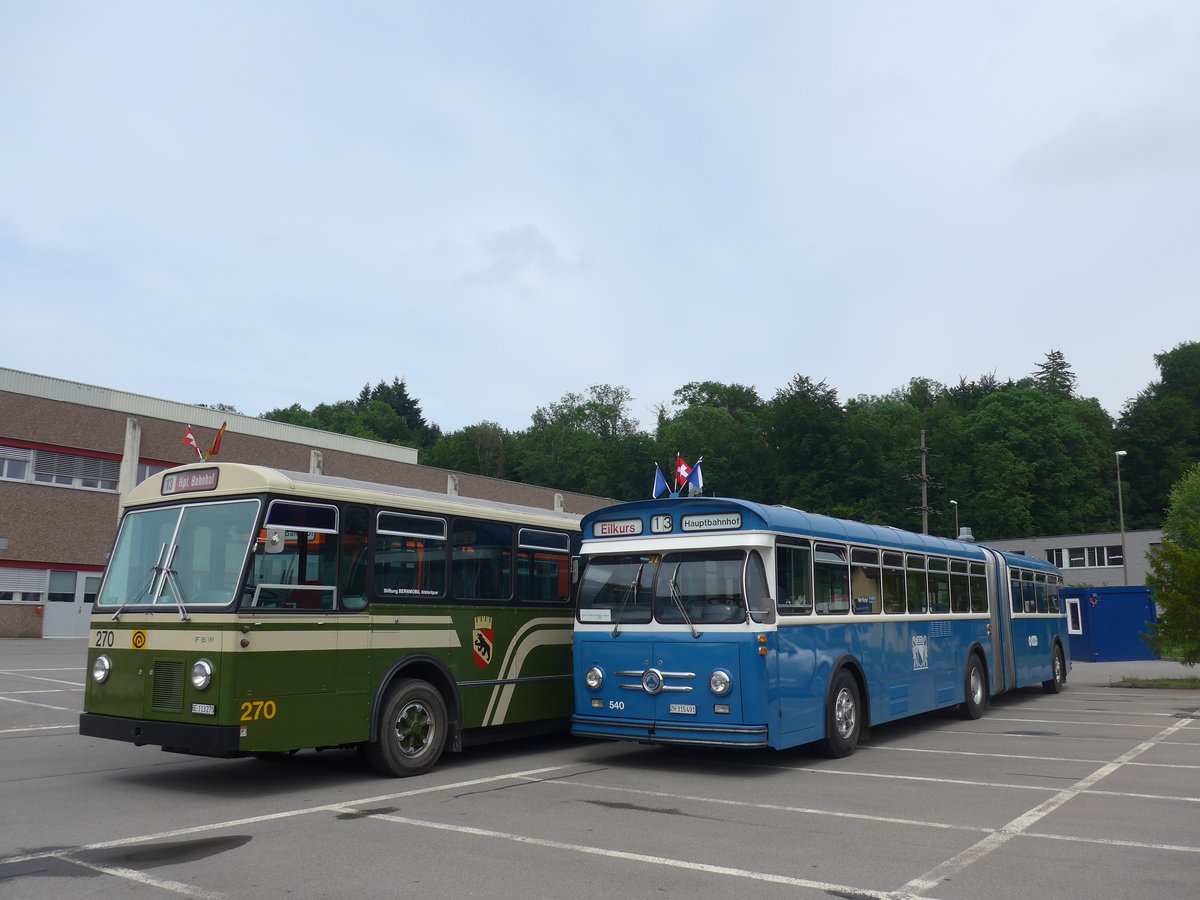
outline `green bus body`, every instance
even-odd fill
[[[81,734],[157,746],[177,752],[226,757],[285,754],[304,748],[361,746],[376,769],[395,776],[428,770],[442,752],[479,740],[566,727],[572,709],[569,559],[578,546],[578,516],[239,464],[197,464],[155,475],[130,492],[120,533],[93,611]]]

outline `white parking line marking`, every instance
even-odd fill
[[[625,861],[638,862],[696,872],[722,875],[769,883],[820,890],[831,893],[851,894],[855,897],[885,899],[894,896],[889,892],[879,891],[770,873],[651,855],[564,842],[487,829],[415,819],[388,814],[371,814],[366,818],[416,827],[509,841],[561,851],[567,851]],[[362,812],[348,805],[345,811]]]
[[[39,703],[35,703],[31,701],[21,700],[11,696],[0,695],[0,700],[30,706],[47,709],[70,712],[78,712],[78,710],[73,708]]]
[[[1089,775],[1018,817],[967,849],[907,883],[902,890],[919,893],[929,890],[1001,847],[1013,838],[1028,832],[1031,826],[1090,788],[1098,782],[1187,725],[1188,721],[1180,721],[1168,727],[1152,738],[1139,744],[1113,761],[1102,766]]]

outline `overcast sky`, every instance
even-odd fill
[[[364,384],[401,377],[429,420],[449,432],[483,420],[522,430],[535,409],[594,384],[625,385],[644,426],[681,385],[703,379],[754,386],[766,400],[798,374],[829,383],[841,398],[886,393],[919,375],[950,384],[992,373],[1001,380],[1028,376],[1053,348],[1063,351],[1086,395],[1114,413],[1158,376],[1152,356],[1200,336],[1200,10],[1195,0],[940,2],[223,2],[2,2],[0,6],[0,366],[183,402],[232,405],[250,415],[299,402],[303,407],[355,397]]]

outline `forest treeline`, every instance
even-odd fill
[[[307,409],[297,404],[263,414],[262,418],[419,448],[421,464],[623,500],[649,497],[657,461],[669,478],[678,451],[691,463],[703,456],[704,491],[913,530],[921,530],[920,441],[925,431],[929,533],[953,536],[955,500],[960,521],[980,540],[1113,530],[1118,526],[1116,451],[1120,451],[1126,529],[1160,527],[1171,487],[1200,457],[1200,342],[1186,342],[1153,357],[1161,376],[1128,401],[1115,421],[1095,399],[1077,396],[1076,377],[1062,353],[1053,349],[1026,379],[999,381],[994,374],[948,386],[920,377],[885,395],[840,400],[834,387],[799,374],[767,399],[752,387],[708,381],[688,383],[675,391],[672,404],[658,408],[653,433],[642,430],[631,411],[633,397],[623,386],[596,385],[535,410],[530,427],[513,432],[487,420],[447,434],[427,420],[402,379],[365,386],[357,398]]]

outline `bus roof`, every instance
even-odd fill
[[[734,498],[694,497],[636,501],[602,508],[584,516],[581,523],[584,541],[596,539],[593,524],[597,522],[633,518],[647,518],[657,513],[669,513],[675,516],[736,511],[743,515],[740,531],[772,531],[916,552],[934,553],[962,558],[982,560],[985,555],[981,545],[935,536],[907,531],[890,526],[874,525],[807,512],[787,506],[761,504]],[[1059,571],[1047,561],[1012,553],[1002,553],[1008,564],[1050,572]]]
[[[237,463],[194,463],[155,474],[132,489],[123,504],[127,508],[176,501],[244,495],[271,494],[414,509],[432,513],[499,517],[526,524],[578,531],[580,515],[477,498],[460,497],[412,488],[381,484],[333,476],[286,471],[262,466]]]

